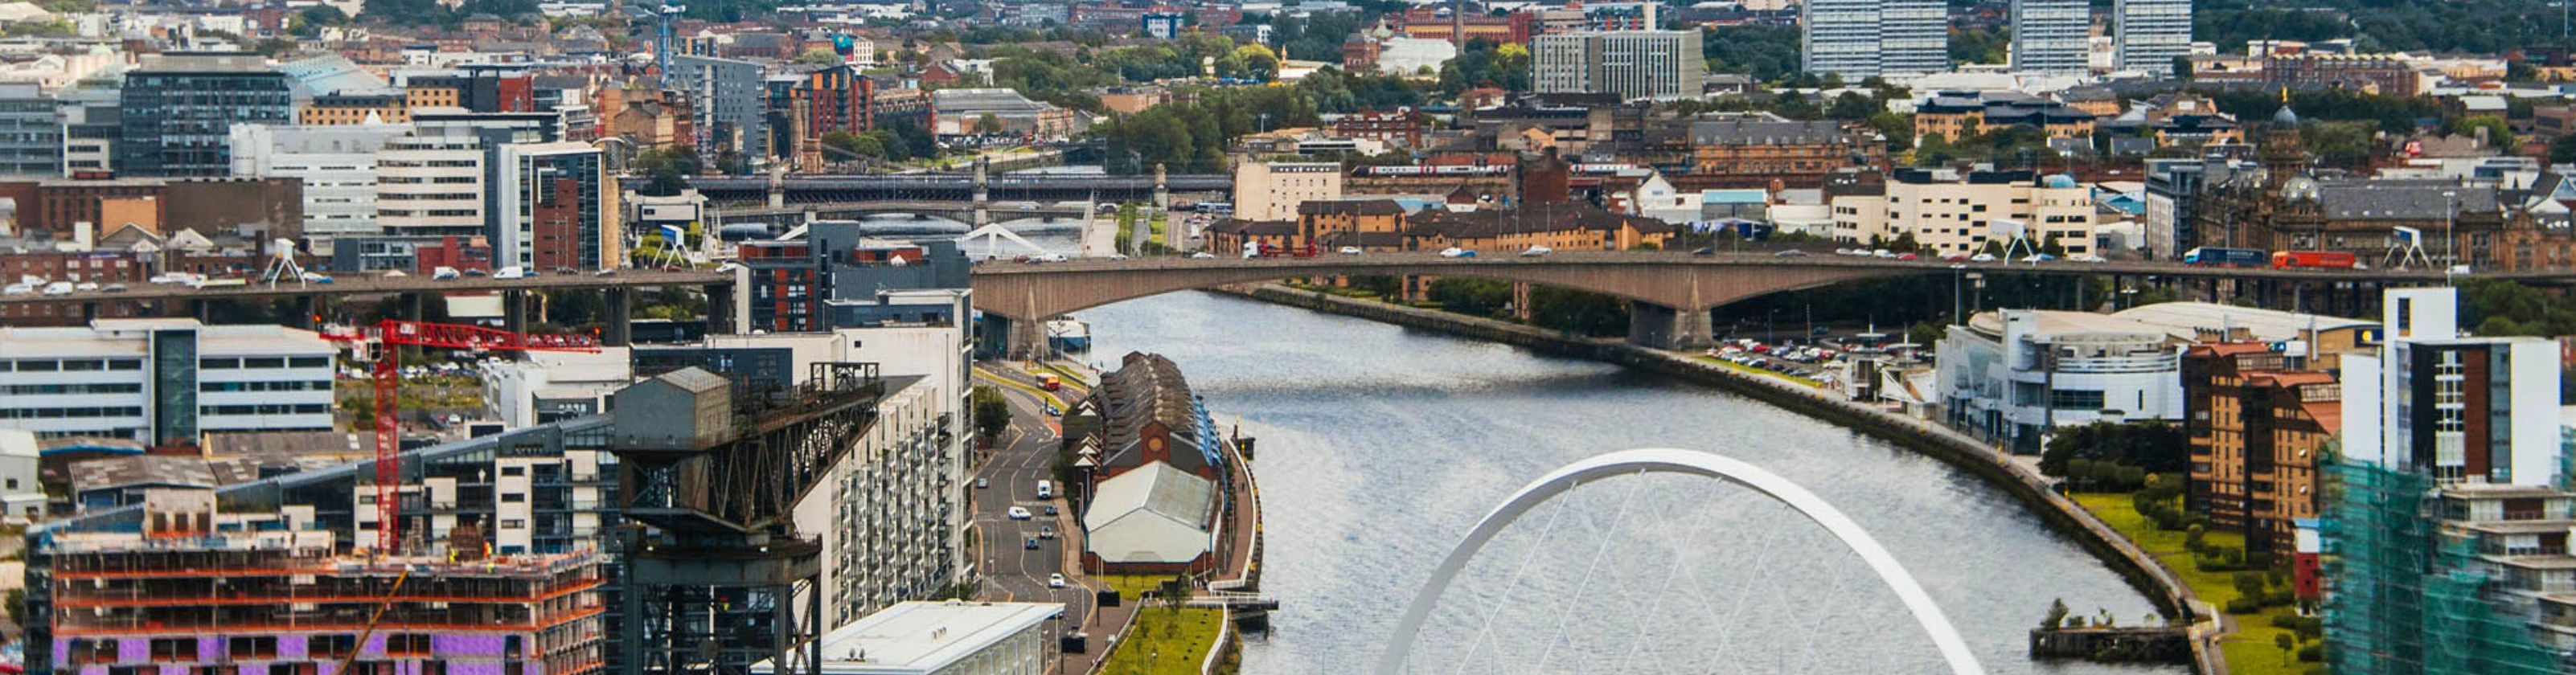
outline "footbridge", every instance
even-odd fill
[[[2178,280],[2253,280],[2262,293],[2295,293],[2304,288],[2347,288],[2359,295],[2358,284],[2442,283],[2445,275],[2436,271],[2275,270],[2264,268],[2217,268],[2141,262],[1961,263],[1824,256],[1780,256],[1769,254],[1694,255],[1670,252],[1561,252],[1548,255],[1450,258],[1427,252],[1371,253],[1360,255],[1328,255],[1310,258],[1206,259],[1157,257],[1126,260],[1085,259],[1037,265],[989,262],[976,268],[973,280],[975,308],[1010,321],[1014,353],[1037,348],[1044,338],[1035,327],[1051,318],[1097,306],[1174,291],[1286,279],[1350,276],[1435,276],[1483,278],[1552,286],[1609,295],[1632,301],[1630,341],[1659,347],[1689,349],[1713,345],[1711,309],[1752,297],[1861,280],[1908,276],[1941,277],[1972,272],[1998,272],[2155,277]]]

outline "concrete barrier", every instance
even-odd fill
[[[2160,613],[2171,621],[2191,622],[2196,596],[2172,571],[2074,501],[2056,492],[2047,478],[1976,439],[1931,422],[1849,401],[1838,393],[1742,371],[1678,354],[1611,341],[1564,336],[1531,326],[1377,301],[1350,298],[1274,284],[1262,284],[1215,291],[1257,300],[1519,346],[1546,353],[1591,359],[1657,372],[1705,384],[1877,437],[1975,474],[2030,507],[2057,532],[2075,541],[2156,604]],[[2194,640],[2195,660],[2201,663],[2222,662],[2212,644]],[[2214,672],[2204,665],[2199,672]]]

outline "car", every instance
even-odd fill
[[[309,283],[322,284],[330,284],[334,282],[330,276],[316,272],[305,272],[300,275],[301,280]]]
[[[1194,259],[1213,259],[1217,256],[1204,251],[1202,251],[1193,253],[1187,257]]]
[[[1052,263],[1069,261],[1070,257],[1061,253],[1047,253],[1033,258],[1033,262],[1045,262]]]
[[[1030,520],[1033,516],[1025,507],[1013,506],[1007,510],[1007,516],[1013,520]]]
[[[1110,260],[1117,261],[1128,260],[1129,256],[1122,254],[1117,254],[1113,253],[1106,257]]]
[[[80,292],[89,292],[98,290],[101,285],[95,282],[80,282],[74,285],[74,290]]]
[[[1471,258],[1476,257],[1476,252],[1455,247],[1450,247],[1439,252],[1439,255],[1444,258]]]
[[[1355,246],[1343,246],[1336,250],[1339,253],[1345,255],[1360,255],[1364,252],[1362,248]]]
[[[109,293],[119,293],[128,292],[128,287],[124,284],[118,283],[105,286],[102,290]]]
[[[553,273],[559,276],[565,276],[576,275],[580,272],[576,269],[568,266],[558,266],[553,269]]]
[[[1969,258],[1969,261],[1982,263],[1987,262],[1993,262],[1997,260],[1995,255],[1983,253],[1979,253]]]
[[[613,268],[602,268],[593,273],[594,276],[601,277],[606,277],[613,276],[618,272]]]
[[[1024,548],[1030,550],[1035,550],[1041,548],[1038,537],[1033,536],[1025,537]]]
[[[2041,262],[2056,261],[2057,257],[2049,254],[2041,253],[2026,256],[2019,261],[2034,264]]]
[[[1044,409],[1045,414],[1051,417],[1060,416],[1063,414],[1061,409],[1057,405],[1051,404],[1047,404]]]
[[[1048,586],[1051,588],[1064,588],[1068,585],[1065,577],[1060,573],[1050,573],[1048,580]]]
[[[1805,251],[1798,249],[1786,249],[1774,253],[1774,257],[1802,257],[1808,255]]]
[[[36,288],[28,284],[20,283],[18,284],[10,284],[4,288],[0,288],[0,295],[28,295],[36,293]]]
[[[1517,254],[1522,257],[1534,257],[1543,256],[1552,253],[1552,248],[1543,246],[1534,245]]]
[[[505,266],[493,272],[491,278],[497,280],[513,280],[527,278],[531,275],[523,268],[519,266]]]
[[[409,275],[399,270],[388,270],[381,275],[386,278],[403,278],[409,276]]]
[[[1914,261],[1919,260],[1919,254],[1909,252],[1896,255],[1896,259],[1902,261]]]
[[[1041,529],[1039,537],[1043,539],[1057,539],[1057,533],[1050,525]]]
[[[975,481],[975,487],[979,489],[984,489],[989,488],[989,479],[984,477],[978,477]]]
[[[44,286],[41,292],[45,295],[68,295],[74,291],[74,284],[67,281],[58,281]]]
[[[1941,254],[1939,259],[1946,262],[1965,262],[1969,259],[1966,254],[1958,253],[1954,253]]]
[[[1712,247],[1701,247],[1690,252],[1692,256],[1713,256],[1716,250]]]
[[[1873,257],[1883,259],[1895,259],[1898,255],[1888,249],[1878,249],[1868,252]]]
[[[469,276],[480,277],[489,276],[489,272],[480,268],[472,268],[464,270],[464,275]]]
[[[1051,517],[1059,515],[1059,508],[1056,506],[1051,504],[1043,507],[1043,514]]]
[[[2067,256],[2067,260],[2074,262],[2093,263],[2103,263],[2108,261],[2100,255],[2086,254]]]

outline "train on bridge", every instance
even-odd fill
[[[2185,264],[2204,267],[2268,267],[2281,270],[2302,269],[2341,270],[2365,269],[2354,254],[2346,252],[2308,251],[2289,250],[2269,252],[2260,249],[2215,247],[2197,247],[2185,252],[2182,259]]]

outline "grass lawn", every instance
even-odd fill
[[[2161,530],[2135,509],[2129,494],[2080,493],[2073,496],[2076,501],[2162,562],[2193,589],[2198,598],[2220,608],[2242,596],[2229,572],[2206,572],[2199,570],[2185,544],[2185,532]],[[2277,647],[2276,636],[2294,632],[2271,625],[2272,616],[2293,614],[2292,607],[2274,607],[2255,614],[2236,614],[2237,632],[2222,639],[2221,649],[2233,675],[2271,675],[2303,673],[2309,665],[2290,658],[2285,665],[2285,653]],[[2242,547],[2242,534],[2210,531],[2203,536],[2206,543],[2219,546]],[[2087,615],[2083,608],[2072,608],[2077,616]]]
[[[1159,589],[1161,583],[1173,578],[1169,576],[1145,575],[1131,575],[1104,575],[1092,577],[1095,581],[1119,592],[1125,601],[1131,603],[1137,602],[1144,592]]]
[[[1138,612],[1135,622],[1102,669],[1106,675],[1196,675],[1218,637],[1223,619],[1223,610],[1211,608],[1170,609],[1159,607],[1147,607]]]
[[[1703,355],[1696,357],[1698,360],[1746,373],[1767,376],[1785,380],[1811,387],[1819,387],[1823,384],[1816,380],[1768,370],[1746,366]],[[2179,541],[2177,534],[2177,546]]]

